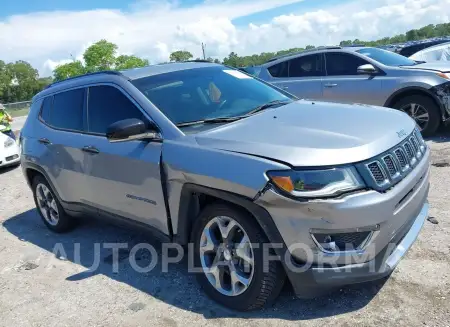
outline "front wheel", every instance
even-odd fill
[[[430,136],[434,134],[438,128],[440,123],[440,111],[438,107],[432,99],[426,96],[420,95],[413,95],[411,96],[407,96],[395,103],[393,107],[404,112],[414,119],[421,132],[425,136]]]
[[[282,289],[285,278],[285,272],[280,262],[272,260],[264,262],[264,245],[269,243],[268,239],[256,221],[250,214],[225,204],[214,204],[205,208],[194,224],[191,239],[194,244],[194,261],[197,267],[201,267],[202,271],[197,275],[197,279],[207,295],[217,302],[229,308],[240,311],[247,311],[260,308],[276,299]]]

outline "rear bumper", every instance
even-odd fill
[[[429,204],[425,202],[419,214],[410,221],[405,224],[392,240],[373,260],[363,263],[346,265],[335,267],[313,267],[302,273],[296,273],[292,271],[287,271],[288,276],[296,294],[300,297],[312,297],[322,292],[331,288],[346,285],[365,282],[380,279],[389,275],[395,268],[415,241],[428,215]]]

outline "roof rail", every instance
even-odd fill
[[[215,62],[203,59],[194,59],[196,60],[192,60],[182,61],[185,62],[192,62],[207,63],[213,63]]]
[[[270,59],[265,63],[277,60],[283,58],[300,54],[317,51],[320,50],[340,49],[342,49],[342,47],[340,46],[320,46],[318,47],[317,47],[309,49],[296,52],[289,53],[273,57],[273,58]]]
[[[97,72],[89,73],[72,77],[59,81],[57,81],[46,86],[44,89],[47,89],[57,84],[64,82],[69,81],[80,78],[88,76],[104,74],[108,74],[115,75],[123,76],[123,74],[118,71],[101,71]]]

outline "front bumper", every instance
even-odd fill
[[[19,148],[17,144],[15,144],[7,148],[3,148],[0,152],[0,167],[2,167],[17,164],[20,162],[20,152]],[[1,146],[3,146],[3,144],[0,145]]]
[[[364,263],[334,267],[312,267],[301,274],[290,271],[286,271],[296,294],[300,297],[312,297],[332,288],[352,284],[366,282],[379,279],[389,275],[395,268],[415,241],[428,215],[428,203],[425,203],[417,217],[405,226],[399,233],[395,235],[391,243],[372,260]]]

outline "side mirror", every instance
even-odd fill
[[[371,75],[376,73],[378,72],[376,68],[371,64],[366,64],[359,66],[357,69],[357,73],[360,74],[367,74]]]
[[[146,124],[141,120],[134,118],[129,119],[121,120],[114,123],[110,125],[107,129],[106,135],[107,139],[111,142],[122,142],[134,140],[160,140],[161,138],[156,126],[152,123]]]

